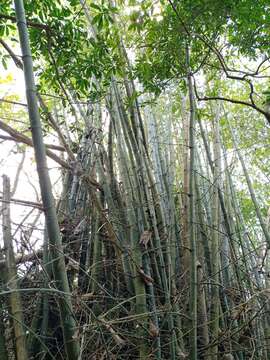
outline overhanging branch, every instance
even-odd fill
[[[27,20],[27,25],[31,27],[37,28],[42,30],[46,30],[46,31],[50,30],[50,27],[47,25],[31,21]],[[16,17],[14,16],[9,15],[1,13],[0,14],[0,19],[9,20],[12,22],[16,23]]]
[[[257,106],[255,104],[252,97],[252,92],[250,95],[251,102],[244,101],[236,99],[229,98],[220,96],[202,96],[204,97],[199,96],[196,85],[195,80],[194,78],[194,84],[195,94],[198,101],[206,101],[217,100],[224,101],[236,104],[247,106],[252,108],[260,113],[264,115],[270,125],[270,114],[263,110]]]

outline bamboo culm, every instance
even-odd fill
[[[71,298],[66,271],[62,247],[62,241],[52,191],[51,183],[47,166],[46,155],[39,112],[33,69],[33,65],[25,16],[24,5],[22,0],[15,0],[15,10],[22,54],[28,109],[36,162],[39,179],[42,200],[44,208],[49,241],[49,246],[53,261],[54,276],[56,281],[56,285],[59,290],[63,291],[64,295],[59,299],[59,305],[61,316],[66,353],[69,360],[74,360],[78,358],[79,352],[79,344],[75,334],[76,330],[76,325],[72,310]]]

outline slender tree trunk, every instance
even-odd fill
[[[219,261],[219,256],[220,258],[219,249],[219,235],[220,231],[219,220],[220,215],[218,191],[220,188],[221,162],[220,140],[219,123],[218,115],[214,113],[214,161],[213,184],[213,195],[212,218],[212,271],[211,302],[211,318],[212,340],[216,340],[218,338],[219,328],[219,310],[220,306],[219,295],[219,268],[220,270]],[[212,360],[217,360],[218,356],[218,345],[215,345],[211,350],[212,356]]]
[[[61,235],[58,223],[49,174],[47,166],[45,149],[38,107],[36,91],[34,80],[33,66],[23,2],[22,0],[15,0],[15,8],[23,60],[27,101],[33,141],[41,192],[42,200],[44,208],[49,240],[50,250],[52,254],[54,273],[57,288],[63,292],[62,296],[59,300],[59,304],[63,329],[65,347],[68,359],[73,360],[77,359],[79,354],[79,343],[75,333],[76,329],[76,325],[72,310],[71,298],[65,266],[65,262],[63,254]]]
[[[183,270],[187,275],[190,264],[190,246],[188,232],[188,210],[189,188],[189,129],[189,124],[190,120],[186,111],[183,111],[183,153],[182,151],[183,157],[183,186],[182,205],[183,203],[182,212],[182,231],[183,253]],[[182,106],[186,107],[185,97],[182,101]],[[184,283],[187,278],[186,274],[184,277]],[[185,287],[187,284],[184,284]]]
[[[0,296],[0,359],[7,360],[8,360],[8,353],[6,343],[6,338],[5,334],[6,328],[4,318],[6,303],[5,299],[6,300],[7,299],[2,296]],[[6,282],[6,278],[5,273],[1,271],[0,278],[0,289],[4,289],[4,283]],[[3,254],[2,255],[3,248],[1,248],[0,251],[0,258],[2,262],[3,260],[5,265],[5,260]],[[5,208],[1,206],[1,212]]]
[[[16,351],[16,355],[18,360],[27,360],[28,356],[26,346],[26,339],[24,326],[23,313],[20,295],[18,291],[16,265],[15,258],[13,250],[11,229],[10,208],[10,183],[9,178],[5,175],[3,175],[3,198],[4,202],[3,207],[3,236],[6,258],[7,276],[6,280],[9,288],[12,292],[9,297],[10,303],[10,309],[12,317],[15,336]]]
[[[188,76],[188,81],[189,101],[190,111],[189,134],[189,206],[188,223],[189,227],[188,231],[189,237],[189,241],[191,253],[190,280],[190,314],[192,321],[190,340],[191,351],[190,358],[192,360],[197,360],[197,297],[198,293],[197,284],[197,255],[196,240],[195,221],[194,217],[195,211],[195,184],[194,180],[195,172],[195,160],[195,143],[194,139],[195,131],[194,132],[195,124],[195,107],[194,94],[192,80],[192,75],[190,67],[189,49],[187,45],[186,50],[186,60]]]
[[[0,301],[0,359],[3,360],[8,360],[8,354],[6,346],[5,332],[5,328],[3,318],[3,307],[2,298]]]
[[[261,213],[259,205],[253,188],[251,179],[250,178],[246,165],[241,153],[237,145],[237,135],[233,129],[232,128],[229,121],[228,122],[234,145],[234,147],[237,153],[239,159],[242,166],[243,172],[245,176],[249,192],[259,221],[264,235],[267,243],[268,248],[270,248],[270,235],[265,222]]]

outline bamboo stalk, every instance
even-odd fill
[[[79,343],[75,333],[76,329],[76,325],[73,313],[67,276],[65,266],[65,262],[62,249],[61,236],[56,213],[49,174],[46,161],[46,155],[38,107],[33,70],[33,66],[27,28],[24,9],[24,5],[22,0],[15,0],[15,8],[18,28],[23,59],[25,80],[27,101],[32,135],[39,178],[42,200],[44,207],[51,254],[53,259],[54,275],[56,281],[56,285],[58,289],[63,291],[66,295],[59,299],[59,304],[63,329],[65,347],[68,359],[76,360],[79,355]]]
[[[23,312],[20,294],[16,290],[18,289],[16,265],[15,258],[13,250],[11,229],[10,208],[10,182],[9,178],[5,175],[3,175],[3,197],[5,201],[3,208],[3,238],[5,250],[6,260],[7,275],[6,279],[8,287],[12,292],[9,297],[10,305],[10,309],[13,322],[15,337],[16,351],[16,355],[18,360],[27,360],[28,356],[26,346],[26,340],[23,316]]]
[[[219,330],[219,311],[220,307],[219,296],[219,269],[220,271],[219,260],[220,256],[219,251],[220,243],[219,239],[220,229],[220,221],[219,216],[220,212],[219,205],[218,189],[220,188],[221,164],[220,136],[219,123],[219,119],[217,113],[214,116],[214,123],[213,127],[214,137],[214,159],[213,166],[214,164],[213,181],[213,194],[212,217],[212,245],[211,249],[212,261],[212,275],[211,298],[211,327],[212,339],[218,338]],[[218,360],[218,344],[211,349],[212,357],[211,355],[212,360]]]
[[[229,121],[228,120],[228,124],[232,137],[233,143],[243,170],[247,184],[250,195],[251,198],[256,212],[256,214],[260,223],[268,248],[270,248],[270,235],[265,222],[261,213],[260,209],[252,183],[244,160],[238,146],[237,145],[238,142],[236,130],[233,130]]]
[[[4,297],[0,297],[0,359],[7,360],[8,360],[8,352],[6,344],[6,335],[5,337],[6,328],[4,320],[6,303],[6,299]],[[1,272],[0,277],[0,289],[4,288],[4,284],[6,281],[6,277],[4,272]],[[0,259],[2,259],[3,258],[2,249],[0,251]]]
[[[191,347],[190,360],[197,360],[198,353],[197,352],[197,299],[198,295],[197,272],[197,255],[195,225],[194,211],[195,209],[195,184],[194,180],[195,174],[195,168],[194,164],[195,156],[195,143],[194,139],[195,129],[195,108],[194,93],[192,81],[192,75],[190,67],[190,58],[188,45],[186,45],[186,57],[187,77],[189,97],[190,116],[189,127],[189,188],[188,223],[189,227],[188,231],[189,237],[189,241],[191,252],[190,275],[190,314],[192,321],[191,325],[190,344]]]

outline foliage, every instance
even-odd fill
[[[26,262],[18,267],[21,286],[25,291],[24,305],[28,330],[27,347],[33,359],[49,356],[56,357],[66,344],[63,332],[65,315],[61,321],[56,303],[64,297],[58,293],[59,276],[67,274],[71,297],[76,331],[71,337],[76,345],[80,344],[83,358],[123,359],[207,359],[228,358],[265,360],[269,358],[269,320],[264,312],[269,311],[266,296],[268,283],[269,259],[266,249],[269,245],[269,130],[267,114],[269,78],[268,44],[269,28],[269,1],[233,0],[186,0],[178,1],[156,0],[100,0],[42,1],[24,1],[37,86],[46,152],[50,159],[49,167],[53,182],[60,178],[62,195],[56,201],[63,246],[58,250],[65,258],[61,271],[50,266],[57,258],[51,235],[49,246],[34,222],[26,236],[21,223],[12,237],[17,241],[18,262]],[[21,141],[24,134],[29,141],[32,130],[28,124],[27,107],[17,103],[26,101],[13,92],[2,92],[0,107],[1,141]],[[18,40],[11,1],[5,1],[0,4],[1,57],[3,68],[9,70],[11,62],[20,63]],[[8,327],[9,321],[1,321],[1,315],[12,317],[7,305],[0,300],[0,339],[6,341],[1,326]],[[0,85],[5,89],[13,81],[9,75],[0,79]],[[32,233],[35,229],[39,245],[34,244]],[[3,291],[9,288],[4,279],[0,279]],[[11,136],[3,125],[9,125],[14,131]],[[34,283],[32,292],[27,287],[30,280]],[[39,203],[34,203],[38,210],[43,209]],[[38,170],[47,169],[45,162]],[[25,261],[25,253],[33,257]]]

